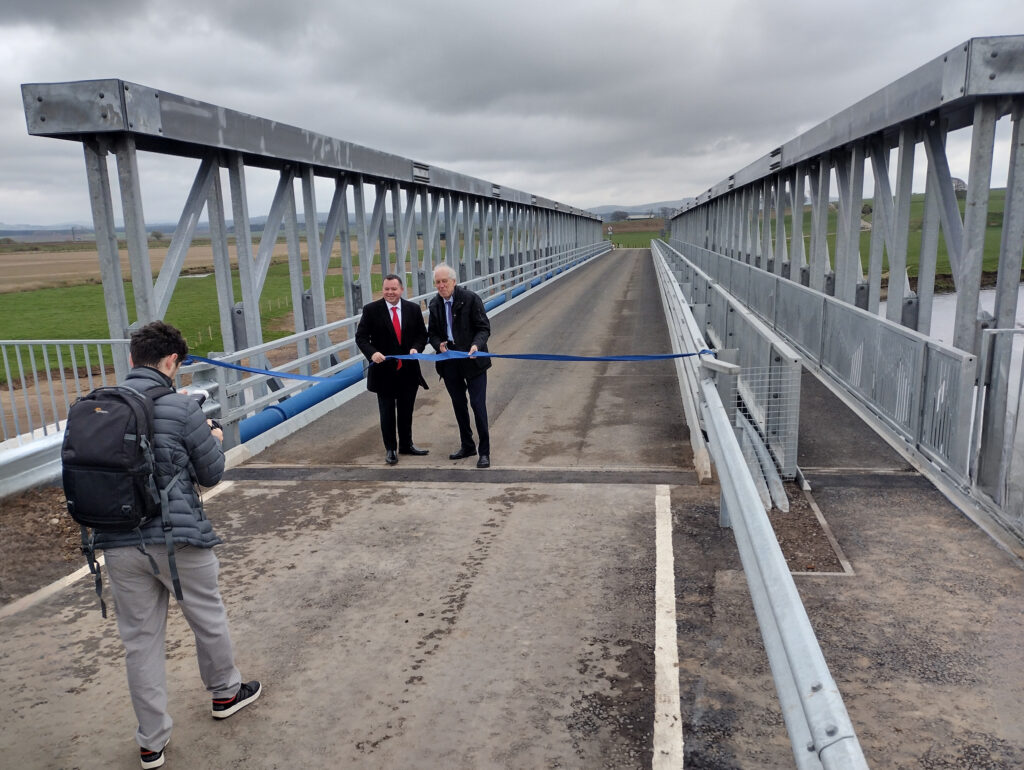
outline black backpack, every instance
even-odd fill
[[[184,471],[180,471],[162,488],[158,487],[153,449],[155,399],[176,391],[164,385],[157,385],[140,391],[126,385],[97,388],[74,403],[69,411],[61,454],[63,483],[69,513],[81,527],[83,552],[96,579],[96,588],[104,618],[107,612],[102,597],[102,581],[94,550],[94,532],[139,532],[140,549],[146,553],[140,528],[158,516],[162,518],[176,599],[182,598],[175,562],[168,507],[167,491]],[[155,561],[150,557],[154,572],[159,573]]]

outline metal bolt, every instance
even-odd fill
[[[133,128],[134,126],[134,124],[130,122],[129,124],[129,128]]]
[[[810,752],[814,752],[815,750],[815,744],[812,742],[808,742],[806,746],[807,750]]]
[[[996,74],[995,73],[991,73],[989,76],[990,81],[991,80],[993,80],[996,78]]]
[[[816,682],[811,685],[811,688],[812,692],[817,692],[821,690],[823,686],[821,682]]]
[[[996,51],[992,51],[991,53],[991,57],[993,58],[997,58],[998,56],[998,52]]]
[[[159,99],[160,97],[159,93],[155,93],[154,96],[155,98]]]
[[[834,736],[838,732],[838,728],[834,725],[830,724],[826,726],[825,732],[829,737]]]
[[[37,101],[41,103],[42,101],[43,103],[43,97],[39,96],[37,96]]]
[[[107,119],[108,115],[109,114],[105,111],[100,113],[100,115],[102,119]]]
[[[44,116],[40,116],[40,122],[44,122],[46,121],[46,117]]]

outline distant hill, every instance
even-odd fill
[[[605,216],[615,211],[624,211],[630,214],[642,214],[649,213],[655,218],[663,216],[661,209],[666,208],[674,212],[687,203],[692,202],[694,198],[684,198],[684,199],[664,201],[633,205],[604,205],[590,208],[589,211],[600,216]]]

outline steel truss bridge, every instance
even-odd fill
[[[669,238],[652,246],[673,345],[679,353],[714,346],[718,360],[680,359],[677,366],[683,407],[691,429],[696,472],[709,478],[713,464],[722,487],[721,524],[734,528],[799,767],[865,767],[863,754],[765,516],[779,479],[800,479],[795,442],[801,370],[812,371],[978,524],[1018,557],[1024,552],[1024,428],[1018,418],[1021,389],[1019,304],[1024,234],[1024,36],[971,39],[735,172],[671,218]],[[22,90],[29,133],[82,144],[106,302],[109,340],[2,341],[7,381],[21,381],[24,403],[4,402],[4,493],[53,477],[65,406],[82,390],[126,374],[126,339],[134,327],[165,316],[202,216],[210,223],[223,351],[214,358],[269,371],[254,373],[203,365],[187,367],[184,378],[213,392],[206,408],[225,422],[230,452],[249,454],[337,404],[364,369],[351,337],[361,306],[373,296],[375,274],[405,274],[412,300],[429,300],[431,268],[447,260],[493,310],[608,251],[599,219],[581,209],[443,169],[123,80],[28,84]],[[196,170],[164,262],[153,280],[138,153],[158,153],[192,161]],[[260,299],[280,234],[286,242],[295,334],[264,343]],[[951,339],[934,337],[940,246],[948,257],[956,290]],[[255,241],[246,178],[251,169],[270,170],[278,180],[261,235]],[[112,158],[135,303],[126,301],[117,231]],[[984,302],[986,239],[998,230],[998,263],[991,307]],[[331,270],[342,274],[345,310],[330,314],[325,280]],[[954,150],[970,138],[966,189],[958,189]],[[993,204],[993,178],[1006,181],[1001,213]],[[84,361],[88,377],[64,377],[65,364]],[[325,383],[289,380],[288,374],[319,375]],[[325,209],[316,192],[326,183],[331,193]],[[923,203],[913,193],[914,181],[924,179]],[[920,234],[912,225],[921,206]]]

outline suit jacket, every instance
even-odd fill
[[[482,300],[476,293],[455,285],[452,298],[454,344],[449,348],[458,351],[467,351],[475,344],[480,351],[488,351],[487,344],[490,333],[490,326]],[[440,345],[447,340],[447,326],[444,300],[439,294],[430,300],[428,308],[428,339],[433,348],[440,353]],[[445,365],[457,366],[458,370],[467,380],[481,374],[492,365],[491,358],[479,358],[437,362],[436,371],[441,374]]]
[[[375,352],[390,355],[406,354],[412,349],[422,352],[427,344],[427,334],[420,306],[416,303],[401,299],[401,344],[397,339],[386,300],[382,298],[364,306],[355,334],[356,345],[369,361]],[[401,369],[397,368],[398,361],[388,360],[378,364],[370,364],[367,373],[367,390],[386,396],[395,397],[401,392],[419,387],[428,388],[422,376],[418,360],[403,361]]]

